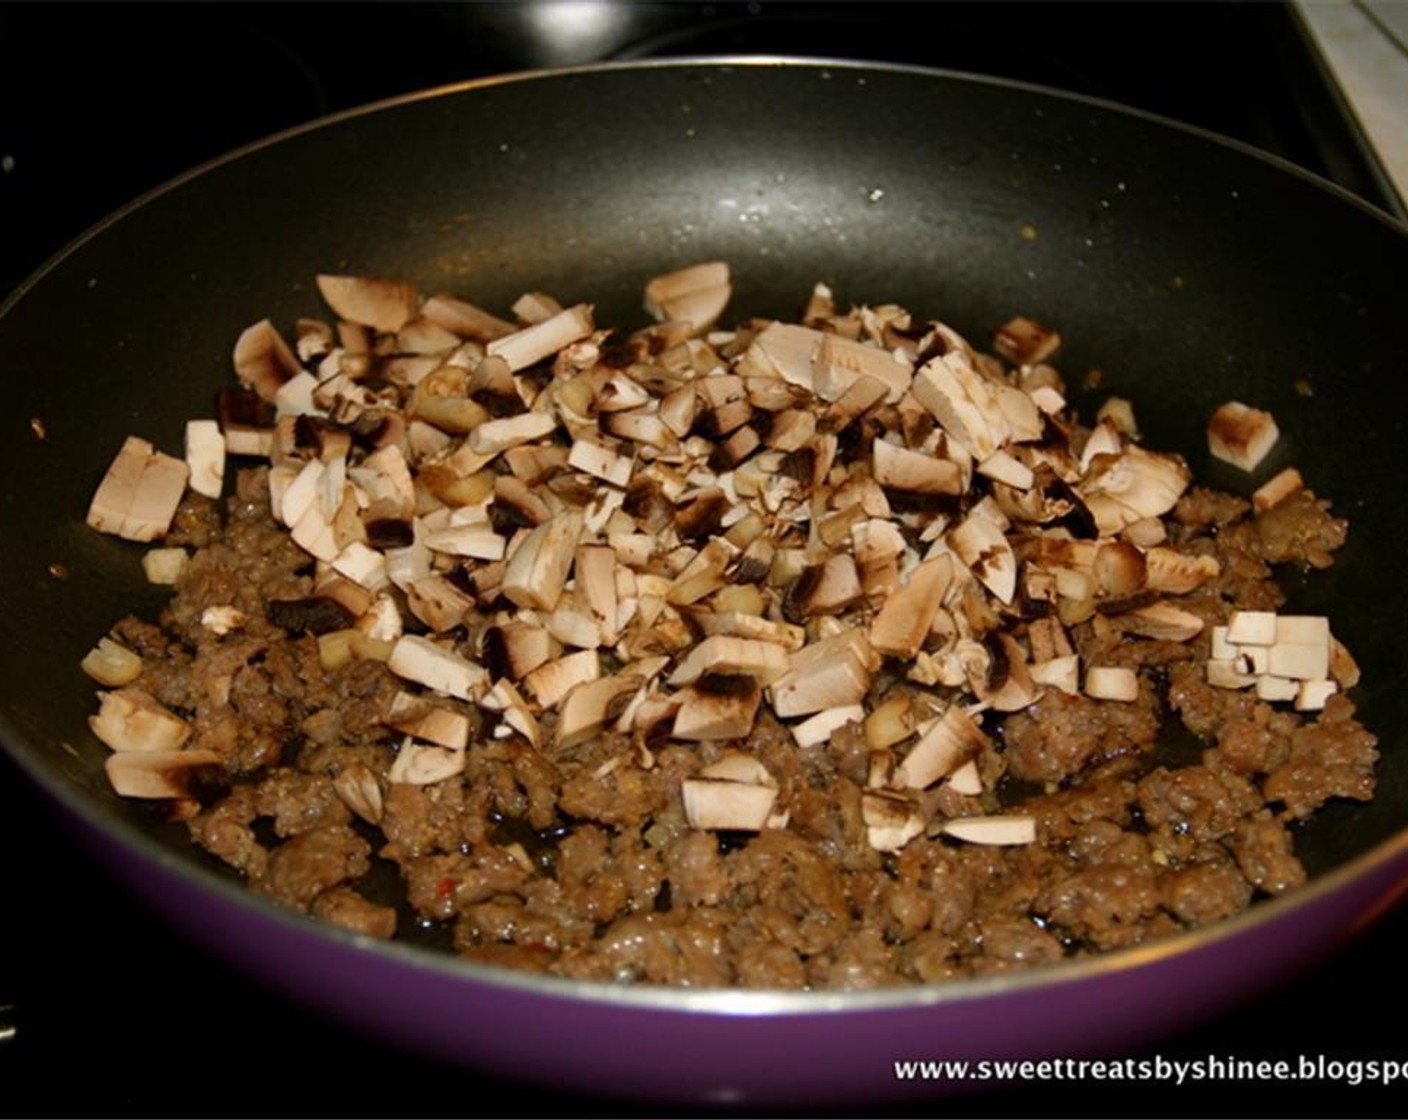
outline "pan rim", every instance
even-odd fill
[[[295,933],[308,934],[342,950],[368,953],[388,962],[456,982],[574,1002],[658,1012],[745,1017],[835,1015],[918,1009],[1061,987],[1185,957],[1258,928],[1272,928],[1408,855],[1408,827],[1283,897],[1262,901],[1235,917],[1141,945],[1016,973],[856,992],[747,991],[728,988],[689,990],[649,984],[626,985],[526,974],[402,943],[378,941],[285,909],[131,828],[121,817],[51,771],[43,751],[0,713],[0,744],[25,775],[66,811],[120,851],[157,865],[196,891],[214,891],[223,901]],[[1408,241],[1408,225],[1346,190],[1274,154],[1209,130],[1099,98],[1014,80],[914,65],[772,55],[724,55],[609,62],[493,75],[386,98],[296,125],[228,151],[153,187],[89,227],[48,258],[0,304],[0,325],[26,295],[79,249],[134,212],[199,177],[277,144],[367,115],[501,85],[633,71],[690,70],[724,73],[736,68],[779,68],[864,75],[882,73],[1002,88],[1134,118],[1214,144],[1277,169],[1331,195]]]
[[[571,66],[514,71],[435,86],[369,102],[297,124],[239,146],[196,165],[152,187],[86,228],[49,256],[0,302],[0,321],[39,282],[79,248],[125,217],[177,188],[223,166],[302,135],[359,118],[421,102],[504,85],[633,71],[706,69],[722,73],[734,68],[783,69],[893,74],[1014,90],[1041,98],[1071,103],[1143,121],[1212,143],[1296,177],[1308,185],[1327,192],[1401,236],[1408,238],[1408,220],[1402,221],[1345,188],[1278,155],[1216,131],[1106,99],[1029,82],[952,69],[846,59],[775,55],[701,55],[659,59],[608,61]]]

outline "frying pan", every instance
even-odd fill
[[[211,951],[289,994],[418,1052],[573,1091],[609,1092],[660,1101],[839,1104],[935,1092],[942,1085],[895,1080],[891,1063],[913,1057],[984,1059],[1114,1053],[1197,1022],[1289,976],[1398,897],[1408,875],[1408,768],[1402,757],[1408,700],[1394,678],[1406,605],[1396,572],[1403,536],[1390,494],[1404,427],[1384,388],[1402,368],[1408,295],[1408,235],[1388,218],[1289,168],[1210,137],[1098,103],[1014,85],[904,68],[767,60],[711,61],[589,68],[482,82],[395,101],[287,134],[191,174],[116,215],[44,268],[0,312],[0,367],[7,371],[0,603],[5,615],[0,729],[6,748],[105,867]],[[897,301],[981,340],[1013,313],[1033,314],[1063,330],[1062,366],[1073,381],[1099,368],[1102,392],[1132,397],[1149,445],[1184,451],[1202,479],[1247,488],[1247,481],[1218,475],[1201,447],[1206,415],[1231,396],[1271,409],[1285,434],[1276,465],[1293,461],[1354,525],[1337,569],[1293,588],[1297,607],[1326,612],[1365,670],[1355,700],[1384,745],[1379,798],[1369,806],[1331,805],[1300,838],[1300,854],[1317,878],[1306,889],[1209,930],[1035,973],[884,992],[791,994],[614,988],[506,974],[399,944],[373,944],[271,907],[190,850],[183,833],[106,790],[100,745],[85,728],[93,690],[76,663],[117,616],[160,606],[141,576],[137,548],[87,530],[82,513],[111,452],[130,431],[175,449],[185,418],[209,413],[213,389],[228,382],[230,342],[255,317],[284,323],[319,310],[310,277],[319,270],[387,274],[503,309],[525,289],[596,303],[599,322],[638,325],[641,280],[674,265],[727,258],[737,279],[735,313],[793,316],[817,279],[849,302]]]

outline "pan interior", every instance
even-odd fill
[[[732,314],[795,317],[817,280],[830,284],[841,304],[895,302],[953,325],[981,345],[1014,313],[1055,325],[1067,340],[1057,362],[1072,384],[1099,382],[1076,400],[1088,415],[1107,393],[1131,398],[1148,446],[1182,451],[1200,479],[1245,493],[1270,472],[1292,462],[1353,526],[1335,570],[1295,582],[1292,607],[1325,613],[1363,667],[1359,711],[1384,745],[1380,796],[1370,807],[1333,806],[1301,836],[1301,854],[1314,872],[1334,867],[1399,831],[1408,812],[1408,772],[1400,753],[1408,699],[1393,679],[1408,612],[1397,570],[1406,549],[1393,488],[1405,431],[1384,387],[1404,368],[1401,324],[1408,309],[1408,237],[1387,222],[1306,179],[1220,142],[1104,106],[1015,87],[895,69],[817,64],[679,64],[569,72],[460,89],[343,117],[245,152],[144,201],[57,260],[0,318],[0,362],[13,400],[0,450],[4,667],[0,699],[10,747],[51,780],[81,790],[90,812],[186,853],[185,832],[110,794],[100,770],[105,750],[86,728],[94,686],[76,668],[85,651],[123,613],[155,614],[164,596],[143,581],[139,547],[88,531],[83,512],[103,468],[129,432],[177,452],[186,419],[211,414],[213,391],[230,380],[230,346],[241,329],[265,315],[284,326],[321,310],[311,278],[322,271],[405,277],[426,292],[451,291],[502,314],[527,289],[594,303],[600,324],[642,325],[641,286],[651,274],[707,258],[729,260],[737,283]],[[1232,397],[1273,411],[1284,435],[1274,458],[1254,479],[1217,469],[1206,454],[1202,426],[1214,407]]]

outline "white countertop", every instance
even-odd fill
[[[1408,203],[1408,0],[1294,0],[1305,21],[1401,197]]]

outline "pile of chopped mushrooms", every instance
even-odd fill
[[[96,492],[87,519],[95,529],[153,545],[142,559],[152,582],[176,583],[188,554],[161,542],[186,491],[221,497],[228,459],[265,460],[272,513],[317,566],[311,598],[270,604],[270,620],[314,633],[325,668],[361,658],[383,661],[404,685],[383,721],[401,737],[389,783],[433,784],[463,772],[471,721],[434,700],[452,696],[486,711],[491,735],[560,751],[614,730],[645,769],[659,740],[730,745],[679,790],[692,829],[751,832],[788,825],[775,778],[747,747],[761,708],[768,707],[805,752],[849,724],[862,724],[871,764],[861,809],[871,847],[894,852],[922,834],[998,846],[1032,842],[1034,819],[1013,812],[942,819],[920,793],[940,784],[977,796],[987,713],[1015,713],[1051,689],[1121,704],[1138,694],[1135,669],[1081,661],[1068,631],[1099,612],[1119,616],[1127,633],[1182,643],[1205,626],[1179,599],[1218,573],[1217,560],[1168,548],[1163,520],[1191,482],[1183,459],[1141,446],[1129,403],[1110,398],[1090,428],[1077,428],[1051,358],[1060,336],[1027,317],[1008,321],[983,354],[950,327],[888,304],[839,312],[827,287],[816,285],[800,323],[755,320],[733,331],[715,328],[732,294],[728,266],[706,262],[650,280],[644,303],[659,323],[625,337],[597,327],[591,306],[525,294],[509,323],[465,301],[381,279],[320,275],[317,285],[336,321],[299,320],[292,346],[268,319],[245,329],[233,352],[239,387],[220,392],[218,418],[190,421],[182,459],[129,437]],[[104,687],[92,730],[113,750],[106,769],[120,795],[186,800],[221,757],[187,747],[187,722],[140,688],[141,657],[106,637],[83,664]],[[1213,631],[1208,681],[1311,711],[1355,674],[1324,619],[1244,610]],[[1270,415],[1230,402],[1208,426],[1212,453],[1251,472],[1278,438]],[[1289,469],[1255,492],[1261,510],[1301,488]],[[200,621],[218,636],[241,628],[240,611],[212,607]],[[881,677],[918,686],[878,698]]]

